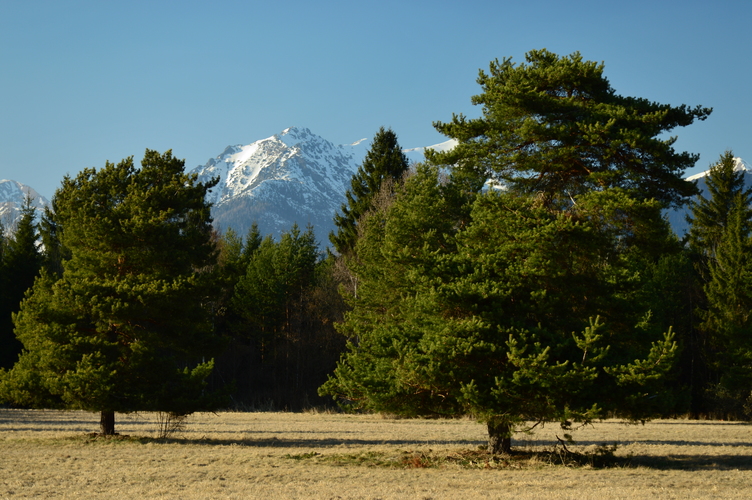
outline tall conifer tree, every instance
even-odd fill
[[[697,156],[673,151],[672,140],[657,139],[658,134],[706,117],[710,109],[668,106],[616,95],[602,72],[604,66],[583,60],[578,53],[562,58],[545,50],[528,52],[526,65],[492,62],[490,76],[482,72],[478,80],[484,91],[472,101],[483,106],[481,118],[469,120],[457,115],[450,124],[436,123],[437,129],[460,143],[452,151],[427,153],[430,166],[409,179],[391,207],[366,218],[353,269],[361,284],[341,329],[351,340],[335,374],[321,390],[352,406],[409,415],[472,415],[488,426],[489,452],[509,452],[513,429],[527,421],[590,421],[605,410],[634,420],[652,416],[666,399],[662,384],[678,350],[671,332],[651,323],[649,309],[641,295],[640,263],[657,259],[672,239],[660,208],[680,203],[697,189],[682,179],[684,169],[693,165]],[[505,188],[465,197],[488,179],[501,183]],[[439,183],[437,166],[451,170],[448,181]]]
[[[102,170],[86,169],[74,178],[66,177],[55,195],[55,220],[61,244],[71,256],[62,262],[63,273],[59,278],[46,273],[38,280],[15,318],[16,334],[26,349],[10,372],[0,372],[0,398],[26,406],[72,408],[101,412],[101,433],[110,435],[115,431],[114,412],[157,411],[186,414],[199,409],[209,409],[217,402],[204,391],[204,381],[212,369],[213,362],[203,357],[211,354],[214,342],[207,306],[216,284],[212,272],[216,259],[209,209],[204,196],[213,183],[204,184],[184,172],[184,161],[174,158],[170,151],[163,154],[147,150],[139,170],[130,157],[115,165],[108,162]]]
[[[0,293],[0,367],[10,368],[15,362],[21,352],[21,344],[17,340],[13,332],[12,315],[17,312],[27,290],[31,288],[42,267],[42,256],[37,244],[38,240],[36,217],[36,211],[30,198],[26,198],[21,209],[21,216],[11,237],[7,239],[1,263],[3,284]]]
[[[337,228],[336,232],[330,233],[330,240],[337,252],[342,255],[353,251],[358,235],[357,225],[359,220],[371,207],[371,200],[379,191],[383,182],[388,179],[396,181],[406,172],[409,166],[408,160],[400,148],[396,135],[392,130],[381,127],[375,136],[362,164],[351,180],[351,187],[346,194],[346,203],[342,205],[341,212],[335,215],[334,221]]]
[[[726,151],[710,169],[705,179],[709,196],[698,196],[690,202],[690,213],[687,217],[687,221],[690,225],[689,234],[689,243],[691,248],[702,257],[702,274],[706,277],[707,260],[713,257],[725,231],[728,226],[733,207],[739,203],[736,209],[741,211],[740,216],[744,219],[752,219],[752,187],[745,188],[745,171],[741,169],[736,169],[736,161],[731,151]]]
[[[698,273],[700,298],[696,313],[699,318],[698,336],[702,343],[702,351],[696,354],[705,371],[704,388],[699,405],[707,412],[723,418],[742,417],[742,407],[752,388],[749,384],[752,368],[752,321],[749,316],[752,305],[752,266],[750,237],[752,233],[752,188],[745,188],[746,172],[736,168],[736,161],[731,151],[726,151],[711,168],[706,178],[709,197],[699,197],[690,204],[691,210],[687,220],[691,224],[688,239]]]

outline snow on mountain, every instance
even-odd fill
[[[20,216],[20,210],[23,205],[25,199],[28,195],[32,200],[32,205],[37,211],[40,216],[44,209],[50,202],[32,188],[16,181],[4,179],[0,181],[0,221],[7,232],[12,232]]]
[[[752,169],[742,158],[735,157],[734,160],[735,161],[734,172],[743,171],[748,174],[752,173]],[[703,180],[710,173],[710,169],[705,171],[686,178],[686,180],[691,181],[699,181]],[[703,189],[705,189],[705,184],[706,183],[702,182]],[[700,186],[700,183],[697,184]]]
[[[404,149],[402,153],[405,153],[408,158],[414,161],[422,161],[424,157],[425,150],[430,149],[440,152],[448,151],[452,149],[457,146],[458,142],[456,139],[452,139],[432,146],[426,147],[415,148],[409,149]]]
[[[669,210],[667,213],[668,220],[676,234],[681,238],[689,230],[689,226],[686,220],[686,216],[689,212],[689,206],[686,205],[679,209]],[[696,182],[700,192],[700,196],[709,197],[706,178],[711,169],[705,171],[688,177],[685,179],[690,182]],[[752,167],[741,158],[735,157],[734,171],[744,171],[745,186],[748,188],[752,187]]]
[[[262,235],[271,234],[277,237],[296,223],[303,231],[309,223],[313,225],[318,243],[322,248],[328,246],[328,233],[334,229],[333,217],[345,200],[344,194],[349,187],[352,176],[357,170],[370,146],[370,140],[360,139],[350,144],[335,145],[305,128],[291,127],[274,136],[245,145],[228,146],[219,156],[192,170],[204,182],[219,176],[219,182],[206,198],[214,204],[212,213],[217,227],[221,230],[231,228],[243,236],[253,222],[257,222]],[[413,161],[423,160],[422,149],[405,153]]]

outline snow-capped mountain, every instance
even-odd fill
[[[321,248],[328,246],[328,233],[334,229],[333,218],[345,199],[344,194],[349,189],[352,176],[357,170],[370,146],[370,140],[361,139],[347,145],[335,145],[305,128],[291,127],[274,136],[245,145],[228,146],[223,153],[192,170],[204,182],[219,176],[220,181],[207,197],[212,202],[215,225],[223,231],[231,227],[243,237],[254,221],[258,223],[262,235],[271,234],[277,237],[296,223],[303,231],[308,223],[313,225],[317,240]],[[423,158],[423,148],[405,151],[411,160],[417,161]]]
[[[49,205],[49,201],[38,193],[32,188],[28,186],[12,180],[0,180],[0,221],[7,232],[12,232],[15,227],[17,221],[20,217],[20,210],[27,196],[31,198],[32,206],[37,210],[39,215],[43,212],[44,208]]]
[[[677,210],[671,210],[667,212],[668,219],[673,229],[680,238],[688,231],[689,227],[686,221],[686,215],[690,212],[688,204]],[[685,179],[690,182],[696,182],[700,192],[700,196],[706,197],[710,197],[707,186],[706,179],[710,171],[709,169],[705,171],[688,177]],[[745,187],[748,188],[752,187],[752,167],[742,159],[738,158],[734,158],[735,162],[734,171],[744,171]]]

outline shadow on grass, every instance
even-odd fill
[[[464,447],[467,453],[476,453],[485,443],[480,440],[452,439],[448,440],[422,439],[364,439],[353,436],[358,431],[299,431],[294,434],[338,434],[330,438],[300,437],[289,438],[272,435],[283,432],[244,430],[242,434],[253,437],[235,438],[218,438],[201,436],[199,432],[189,432],[162,439],[140,435],[123,435],[111,437],[102,437],[95,434],[78,434],[80,427],[92,428],[92,420],[90,414],[72,414],[63,412],[43,410],[0,410],[0,424],[4,425],[1,431],[48,431],[50,426],[62,431],[67,430],[73,434],[62,440],[93,444],[147,444],[151,443],[178,446],[222,446],[258,448],[300,448],[303,453],[312,451],[329,456],[340,456],[349,447],[368,447],[383,446],[416,450],[445,446]],[[752,442],[697,441],[649,439],[639,439],[624,442],[619,446],[634,443],[650,445],[666,445],[674,447],[680,453],[671,453],[664,456],[646,455],[633,455],[627,464],[617,455],[613,461],[605,460],[597,467],[642,467],[659,470],[681,470],[694,471],[717,470],[735,470],[752,471],[752,450],[747,454],[742,449],[752,449]],[[681,454],[682,448],[692,446],[716,450],[722,446],[741,454]],[[517,451],[516,456],[534,456],[534,452],[525,449],[528,442],[512,440]],[[603,442],[577,440],[578,447],[601,446]],[[555,450],[556,443],[537,441],[534,446]],[[712,426],[737,426],[750,424],[735,422],[713,422]],[[152,426],[151,421],[129,422],[129,426]],[[682,421],[678,425],[709,425],[705,422]],[[586,454],[579,465],[587,465],[588,458]],[[550,459],[551,465],[557,465],[556,460]],[[51,440],[59,441],[60,437]],[[411,456],[410,460],[418,460]]]
[[[94,434],[82,436],[71,436],[69,440],[94,444],[113,444],[120,443],[157,444],[179,446],[228,446],[236,448],[240,452],[244,447],[253,448],[285,449],[300,448],[302,453],[285,454],[285,458],[311,460],[316,463],[333,465],[404,466],[409,468],[440,467],[450,462],[466,468],[529,468],[544,465],[575,467],[610,468],[646,468],[659,470],[709,471],[728,470],[752,471],[752,455],[729,455],[671,454],[666,456],[638,455],[625,457],[613,453],[618,449],[598,443],[598,450],[594,452],[563,452],[555,446],[541,451],[531,451],[521,447],[514,450],[510,456],[498,457],[481,450],[484,444],[478,441],[463,441],[459,440],[441,441],[387,440],[349,439],[289,439],[272,437],[267,439],[232,439],[171,437],[162,439],[146,437],[122,435],[105,437]],[[443,445],[468,446],[465,450],[452,453],[464,457],[459,459],[437,455],[428,448]],[[377,451],[360,451],[348,452],[343,449],[350,446],[391,446],[395,448],[395,452]],[[396,463],[391,459],[381,459],[400,452],[404,459]],[[403,451],[406,449],[423,449],[428,451]]]
[[[752,470],[752,456],[748,455],[700,455],[696,454],[690,455],[672,454],[668,456],[636,456],[632,457],[632,465],[642,467],[659,470],[715,471],[722,470],[731,470],[748,471]]]

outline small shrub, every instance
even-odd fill
[[[156,412],[157,426],[157,439],[166,439],[175,433],[185,431],[186,421],[189,415],[172,412]]]

